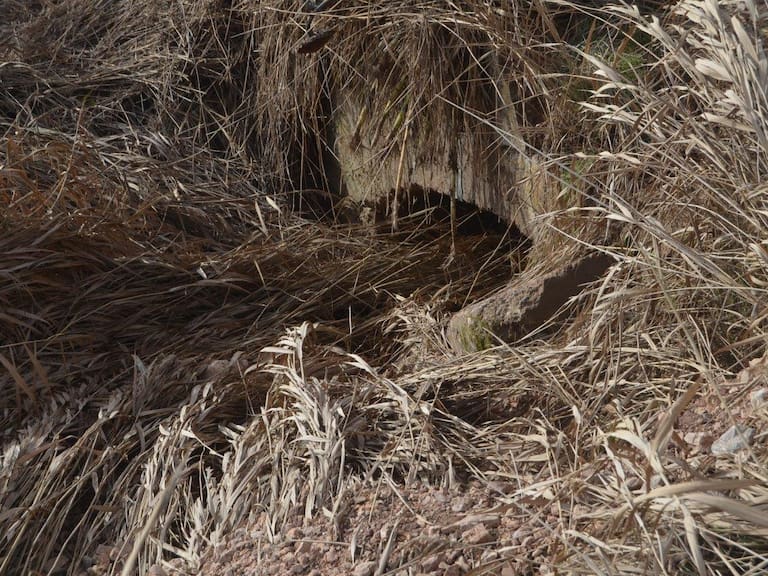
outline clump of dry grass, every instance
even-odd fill
[[[555,511],[541,565],[575,573],[757,573],[766,562],[764,410],[751,416],[759,440],[745,454],[724,456],[685,452],[676,429],[703,399],[720,408],[715,419],[725,425],[743,417],[730,411],[737,397],[762,384],[755,377],[723,393],[736,372],[765,355],[766,217],[766,13],[758,3],[683,0],[659,21],[626,4],[595,8],[568,2],[511,3],[507,9],[476,2],[360,3],[313,15],[296,3],[183,3],[65,2],[33,6],[8,1],[0,51],[0,231],[0,414],[3,448],[0,482],[0,573],[77,573],[99,545],[121,543],[125,574],[177,558],[192,572],[206,546],[219,542],[255,510],[266,510],[273,533],[299,507],[306,516],[326,512],[339,523],[352,477],[457,484],[469,477],[513,481],[519,489],[499,499],[535,519],[542,508]],[[617,262],[601,283],[579,297],[576,319],[548,336],[457,358],[446,348],[440,327],[448,305],[487,293],[502,266],[491,253],[487,267],[445,268],[445,245],[303,219],[286,191],[323,186],[322,151],[332,99],[345,92],[368,95],[368,113],[381,120],[382,150],[399,138],[397,114],[414,114],[424,143],[438,151],[452,130],[480,128],[501,151],[513,138],[485,90],[512,78],[522,134],[566,191],[588,200],[548,221],[564,235],[586,224],[603,226]],[[570,40],[569,26],[613,28],[613,58]],[[336,30],[322,55],[297,55],[308,27]],[[562,77],[573,64],[595,94],[578,102]],[[621,64],[629,45],[641,58],[641,71]],[[456,67],[431,65],[448,56]]]

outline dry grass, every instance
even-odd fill
[[[539,508],[555,509],[539,565],[574,574],[682,573],[759,574],[768,562],[766,410],[749,416],[759,435],[744,454],[718,457],[684,450],[676,435],[697,402],[710,402],[716,422],[742,421],[733,405],[753,388],[768,384],[757,375],[726,389],[737,373],[765,356],[768,276],[768,76],[768,12],[760,1],[682,0],[657,20],[626,4],[596,8],[569,2],[439,2],[341,3],[312,19],[300,2],[17,2],[2,0],[0,31],[0,419],[0,574],[78,573],[100,544],[123,543],[124,574],[178,558],[193,573],[206,546],[217,543],[254,511],[267,511],[274,532],[294,509],[336,515],[353,478],[458,484],[470,477],[511,480],[519,490],[500,499],[541,523]],[[565,191],[584,199],[549,221],[557,235],[599,226],[617,263],[602,282],[580,297],[578,317],[543,340],[535,338],[456,358],[441,336],[445,315],[452,307],[493,290],[505,265],[490,251],[487,266],[444,265],[449,228],[443,225],[408,237],[308,218],[294,192],[328,186],[321,164],[329,101],[346,92],[363,100],[370,118],[380,119],[382,155],[403,137],[399,115],[412,115],[414,134],[437,154],[451,133],[483,129],[477,154],[521,147],[487,90],[511,80],[525,153],[542,158]],[[298,55],[309,26],[335,32],[321,53]],[[599,49],[592,49],[597,28],[612,31]],[[684,431],[706,431],[697,420]]]

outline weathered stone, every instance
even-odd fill
[[[760,408],[768,404],[768,388],[761,388],[754,391],[750,394],[750,402],[753,408]]]
[[[455,499],[451,504],[451,510],[456,513],[465,511],[470,508],[471,504],[469,500],[466,496],[462,496]]]
[[[371,576],[374,574],[376,567],[376,562],[372,561],[365,561],[357,564],[353,571],[353,576]]]
[[[730,428],[713,443],[711,448],[712,454],[723,454],[734,453],[744,448],[747,448],[751,443],[755,433],[755,429],[739,425],[735,425]]]
[[[478,524],[463,532],[461,536],[461,541],[466,544],[474,545],[483,544],[493,541],[494,537],[489,531],[484,524]]]
[[[586,284],[599,279],[614,261],[610,256],[603,254],[592,254],[545,272],[537,270],[525,272],[515,281],[494,295],[466,307],[454,315],[448,326],[447,337],[453,348],[460,352],[470,352],[484,349],[495,345],[497,338],[506,341],[513,341],[525,335],[552,318],[570,298],[578,294]]]
[[[158,564],[154,564],[156,565],[151,566],[147,572],[147,576],[167,576],[167,572]]]
[[[422,572],[429,573],[433,572],[437,569],[441,562],[444,562],[444,556],[441,552],[436,554],[433,554],[421,561],[420,566]]]

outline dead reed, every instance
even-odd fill
[[[141,574],[157,562],[193,573],[206,546],[220,542],[257,507],[267,511],[274,532],[298,504],[306,515],[337,511],[354,478],[457,484],[471,477],[515,482],[520,488],[500,500],[527,513],[533,505],[558,509],[540,563],[568,574],[759,573],[766,565],[766,409],[745,415],[734,408],[753,389],[765,386],[768,266],[768,100],[767,9],[757,0],[602,5],[570,1],[337,3],[328,11],[313,13],[301,2],[21,2],[2,0],[0,31],[0,386],[0,574],[79,573],[100,544],[124,543],[120,557]],[[565,193],[584,199],[553,216],[554,236],[597,224],[606,242],[588,241],[618,259],[603,281],[579,297],[575,320],[541,336],[458,358],[449,351],[441,333],[450,304],[484,295],[498,283],[503,265],[493,252],[476,256],[488,266],[445,267],[445,245],[312,218],[296,210],[295,192],[329,187],[323,156],[336,101],[346,95],[363,104],[362,119],[386,156],[395,153],[408,117],[418,145],[437,154],[455,132],[482,133],[474,142],[478,156],[526,154],[540,158]],[[747,421],[759,431],[749,451],[716,457],[689,447],[679,435]],[[299,53],[313,31],[330,37],[319,52]],[[509,87],[512,101],[488,97],[489,88]],[[508,133],[510,113],[517,119],[519,134]]]

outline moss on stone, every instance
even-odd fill
[[[473,318],[461,326],[459,333],[459,338],[461,346],[465,351],[481,351],[493,347],[494,343],[491,329],[489,324],[484,320],[477,318]]]

